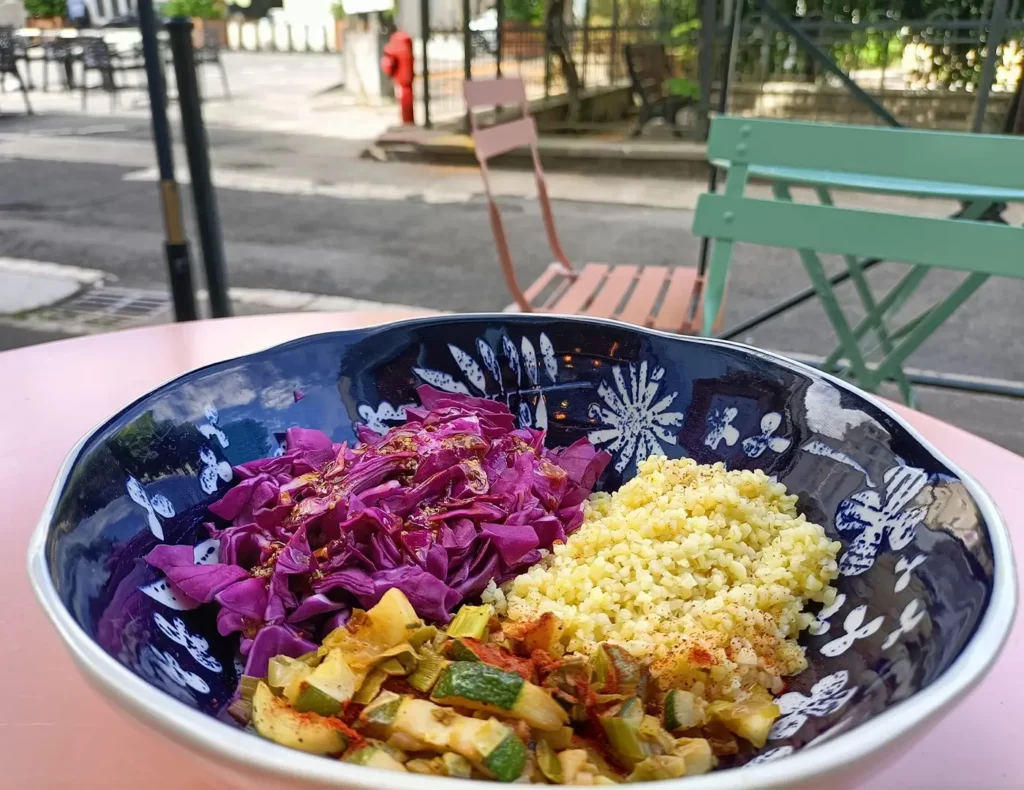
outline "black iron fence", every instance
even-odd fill
[[[973,113],[975,89],[988,47],[989,25],[986,19],[957,19],[942,11],[925,19],[905,20],[882,15],[850,21],[834,21],[815,16],[792,18],[793,25],[825,52],[863,89],[907,125],[965,129]],[[758,12],[754,7],[742,19],[728,104],[730,113],[873,123],[873,114],[842,87],[841,81],[819,66],[794,37]],[[461,85],[465,80],[517,75],[524,80],[529,98],[558,97],[566,92],[564,80],[547,32],[541,24],[504,22],[497,30],[477,31],[460,26],[428,32],[431,121],[449,120],[465,114]],[[630,82],[622,48],[633,43],[661,43],[673,58],[678,76],[697,84],[713,107],[725,67],[723,53],[731,33],[727,20],[717,20],[707,27],[695,18],[667,25],[566,24],[564,34],[583,91],[626,90]],[[988,126],[996,129],[1009,106],[1024,60],[1024,16],[1016,0],[997,52],[997,63]],[[584,118],[577,126],[630,126],[630,118]],[[699,73],[700,51],[710,47],[713,70]],[[422,98],[424,86],[420,78],[416,89]]]

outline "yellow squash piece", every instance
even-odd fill
[[[762,689],[756,688],[747,699],[737,702],[718,701],[709,705],[707,711],[711,720],[719,722],[731,732],[745,739],[759,749],[765,745],[770,730],[774,722],[780,715],[780,710],[768,693]]]
[[[295,698],[288,697],[296,710],[302,712],[310,711],[326,716],[333,716],[340,712],[346,702],[352,698],[357,689],[358,680],[348,665],[343,653],[339,650],[332,650],[314,670],[299,685]]]
[[[260,682],[253,696],[253,724],[258,734],[281,745],[315,754],[335,754],[343,752],[347,747],[347,737],[336,727],[341,722],[312,713],[298,713],[286,701],[275,696],[266,683]]]

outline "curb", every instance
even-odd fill
[[[592,140],[542,134],[538,139],[538,150],[545,170],[594,174],[666,177],[673,178],[705,178],[708,173],[705,144],[686,141],[651,142],[642,140],[628,141]],[[445,131],[435,131],[395,127],[382,134],[362,156],[386,161],[415,162],[444,165],[477,166],[473,143],[468,135]],[[519,147],[492,160],[496,167],[522,169],[532,168],[531,153],[529,147]]]

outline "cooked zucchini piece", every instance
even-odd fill
[[[536,753],[537,765],[542,774],[550,781],[557,784],[562,784],[564,780],[561,763],[556,752],[549,743],[543,740],[537,741]]]
[[[557,616],[550,612],[546,612],[535,620],[503,624],[503,630],[507,638],[517,643],[524,655],[528,655],[537,649],[550,653],[552,649],[560,640],[565,625]]]
[[[371,703],[366,706],[360,714],[359,719],[369,735],[385,739],[389,736],[403,701],[403,697],[390,691],[382,691]]]
[[[442,776],[442,767],[440,763],[436,761],[436,758],[431,759],[421,758],[414,758],[406,763],[405,766],[408,772],[425,775]]]
[[[366,705],[375,699],[381,691],[381,687],[388,677],[386,673],[378,668],[375,668],[369,673],[353,696],[353,701],[359,704]]]
[[[476,719],[460,715],[454,711],[424,700],[401,696],[385,691],[361,713],[360,720],[363,729],[373,735],[401,743],[416,751],[428,750],[440,753],[453,752],[461,755],[481,770],[501,781],[512,781],[521,775],[526,764],[526,747],[508,726],[494,719]],[[406,764],[414,772],[423,766]]]
[[[738,702],[717,701],[708,706],[708,714],[711,719],[719,722],[731,732],[745,739],[758,748],[762,748],[766,743],[768,734],[774,722],[780,715],[780,710],[771,697],[765,691],[758,689],[745,700]]]
[[[632,767],[656,752],[651,734],[642,731],[644,724],[649,730],[650,724],[644,720],[654,718],[645,716],[642,703],[636,698],[630,698],[615,711],[603,714],[599,718],[613,755],[625,766]]]
[[[661,725],[659,721],[656,717],[648,715],[644,715],[639,728],[642,737],[646,739],[659,750],[663,752],[671,752],[675,745],[675,740]]]
[[[407,681],[413,688],[422,693],[429,693],[434,686],[443,671],[449,662],[436,654],[424,651],[421,656],[418,667],[415,672],[408,676]]]
[[[466,758],[453,752],[447,752],[440,756],[429,759],[419,758],[409,761],[406,765],[411,772],[428,775],[458,778],[470,778],[472,773],[472,765]]]
[[[353,672],[360,678],[366,674],[384,651],[406,642],[411,634],[423,625],[405,595],[397,588],[389,589],[378,603],[368,611],[354,610],[349,622],[344,626],[337,628],[326,636],[319,651],[319,656],[324,656],[331,650],[337,649],[343,652]]]
[[[307,664],[312,668],[316,668],[322,660],[322,656],[320,655],[319,650],[312,650],[298,657],[297,660]]]
[[[532,733],[536,742],[546,741],[550,747],[556,751],[559,751],[570,748],[574,732],[572,728],[568,726],[563,726],[556,730],[550,731],[546,731],[538,730]]]
[[[291,703],[297,695],[300,683],[312,674],[313,668],[304,662],[284,655],[279,655],[270,659],[268,663],[267,682],[272,689],[282,693]]]
[[[637,694],[644,679],[644,673],[639,663],[620,646],[609,643],[600,643],[593,660],[594,689],[599,692],[609,693]]]
[[[684,730],[702,726],[707,722],[706,703],[695,695],[688,691],[676,689],[672,689],[666,693],[664,705],[664,726],[667,731],[671,732]]]
[[[600,721],[613,755],[624,765],[630,767],[634,766],[647,758],[652,752],[650,744],[641,735],[638,724],[618,716],[601,716]]]
[[[499,781],[508,782],[514,781],[523,773],[527,759],[527,749],[520,739],[506,726],[507,734],[482,760],[482,767]],[[495,725],[500,723],[491,720]]]
[[[255,691],[262,679],[257,677],[242,675],[240,679],[239,688],[240,700],[251,703]]]
[[[411,628],[407,641],[414,648],[418,650],[425,644],[432,641],[439,631],[434,625],[425,625],[421,624],[415,628]]]
[[[406,642],[410,631],[417,629],[423,624],[405,595],[399,588],[392,588],[386,592],[377,604],[367,611],[367,617],[370,622],[366,641],[376,642],[386,648]]]
[[[336,715],[353,696],[357,687],[357,679],[349,667],[342,652],[338,650],[331,650],[327,656],[299,685],[297,694],[293,702],[295,709],[300,712],[311,711],[323,716]]]
[[[655,755],[646,758],[637,764],[627,779],[630,782],[637,782],[661,780],[680,778],[688,775],[687,763],[685,758],[673,755]]]
[[[343,752],[348,744],[346,736],[339,729],[340,721],[310,713],[298,713],[283,699],[276,697],[266,683],[261,682],[254,693],[252,722],[258,734],[279,744],[314,754],[334,754]]]
[[[717,761],[714,755],[710,744],[705,738],[679,738],[671,754],[682,757],[686,760],[687,772],[689,776],[702,774],[711,771],[715,766]]]
[[[449,641],[445,647],[447,657],[454,661],[481,662],[480,657],[469,646],[469,645],[460,638]]]
[[[448,637],[453,638],[468,637],[482,641],[488,632],[488,626],[491,618],[494,614],[494,606],[488,605],[474,606],[464,605],[459,610],[449,625],[446,630]]]
[[[419,660],[415,651],[409,643],[403,643],[382,652],[378,657],[376,666],[391,676],[407,676],[416,670]]]
[[[519,675],[482,663],[455,661],[445,668],[435,686],[431,696],[435,702],[497,713],[522,719],[534,728],[547,731],[556,730],[568,723],[568,715],[547,691],[526,681]]]
[[[450,751],[440,757],[446,776],[458,778],[470,778],[472,771],[471,763],[463,756]]]
[[[406,772],[406,766],[397,760],[383,748],[371,745],[367,745],[348,755],[344,760],[355,764],[373,768]]]

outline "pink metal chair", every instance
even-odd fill
[[[464,85],[476,155],[479,163],[489,206],[489,215],[498,255],[507,285],[519,311],[576,314],[617,319],[639,325],[681,333],[696,333],[701,329],[700,294],[703,279],[694,268],[587,263],[577,271],[569,261],[558,239],[537,147],[536,124],[529,115],[524,85],[521,79],[468,80]],[[492,194],[487,163],[490,159],[521,146],[530,146],[541,210],[549,246],[555,260],[540,277],[524,291],[520,287],[512,262],[500,212]],[[519,119],[480,128],[474,109],[519,106],[522,114]],[[691,305],[695,305],[698,314],[691,316]]]

